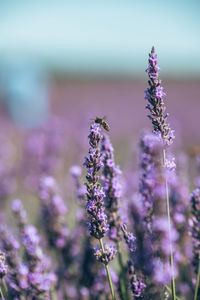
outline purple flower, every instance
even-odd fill
[[[147,226],[147,231],[152,232],[152,226],[153,206],[155,201],[153,202],[155,190],[155,186],[156,187],[160,181],[160,175],[159,171],[161,167],[161,155],[162,145],[158,137],[153,134],[148,133],[144,133],[141,138],[140,147],[141,151],[140,160],[140,171],[139,190],[141,197],[143,205],[144,215],[144,220]]]
[[[20,233],[21,240],[24,247],[25,257],[26,261],[26,265],[18,265],[19,275],[18,279],[20,288],[25,289],[31,286],[31,290],[30,293],[33,298],[40,296],[47,297],[50,291],[51,286],[51,282],[49,280],[49,284],[48,288],[44,288],[44,282],[46,282],[46,278],[49,274],[49,270],[50,260],[47,256],[45,256],[43,251],[40,245],[40,237],[37,230],[35,226],[27,224],[26,220],[24,220],[23,216],[26,216],[26,212],[21,201],[17,199],[12,202],[12,208],[18,222]]]
[[[96,248],[94,250],[94,254],[97,260],[98,261],[99,261],[107,265],[110,261],[112,261],[117,253],[117,251],[115,247],[114,246],[110,246],[105,244],[104,247],[104,252],[102,249]]]
[[[136,246],[135,242],[136,240],[135,236],[131,233],[127,231],[127,227],[126,224],[123,224],[121,227],[125,241],[126,241],[126,243],[128,246],[130,252],[134,252],[136,250]]]
[[[13,212],[16,216],[17,220],[18,220],[19,224],[20,227],[24,227],[27,222],[27,216],[26,212],[23,207],[23,205],[20,199],[16,199],[12,201],[12,205],[11,207]]]
[[[154,130],[154,132],[159,132],[161,135],[163,142],[165,146],[168,146],[173,143],[174,135],[173,131],[170,127],[167,121],[168,114],[165,113],[166,107],[165,107],[163,99],[166,95],[163,90],[163,88],[161,85],[161,80],[159,80],[159,77],[158,72],[160,68],[158,67],[157,56],[155,53],[155,50],[153,46],[151,52],[149,55],[149,65],[146,71],[148,73],[149,79],[148,84],[149,82],[149,86],[145,92],[145,99],[149,102],[146,106],[146,108],[150,111],[150,115],[148,115],[152,122]]]
[[[129,268],[129,272],[130,284],[130,288],[132,292],[134,299],[137,298],[139,298],[143,296],[144,290],[146,287],[146,286],[141,279],[137,276],[135,272],[134,267],[131,261],[130,260],[128,264]]]
[[[6,276],[7,284],[7,285],[9,289],[10,296],[12,296],[14,300],[16,296],[16,299],[20,299],[18,297],[24,293],[24,289],[27,289],[29,285],[28,284],[26,276],[28,274],[23,274],[25,273],[20,270],[22,270],[21,265],[22,267],[21,260],[19,254],[19,244],[7,227],[1,225],[0,230],[0,239],[3,250],[6,252],[6,258],[8,266],[9,271],[7,277]],[[28,268],[25,269],[28,271]]]
[[[167,159],[165,160],[165,164],[166,168],[170,171],[174,171],[176,168],[175,158],[170,159],[172,160]]]
[[[54,178],[49,176],[41,178],[39,185],[39,193],[41,201],[41,215],[44,226],[45,231],[50,245],[58,247],[59,249],[64,248],[67,242],[67,238],[69,231],[63,223],[65,215],[67,211],[67,207],[59,193],[58,187]]]
[[[171,278],[170,273],[170,267],[169,262],[162,262],[161,259],[157,258],[155,259],[154,260],[154,278],[155,282],[159,284],[166,285],[169,283]]]
[[[155,93],[157,98],[162,98],[166,96],[166,95],[163,91],[163,87],[157,87]]]
[[[18,268],[18,274],[17,274],[19,278],[19,285],[22,290],[25,289],[27,289],[29,287],[28,276],[29,272],[28,267],[24,264],[20,264]]]
[[[75,165],[71,167],[70,170],[71,175],[76,178],[76,177],[80,177],[82,172],[81,169],[81,167],[77,165]]]
[[[90,125],[89,143],[90,145],[88,157],[85,158],[84,166],[85,164],[87,171],[86,178],[88,182],[86,183],[87,193],[87,200],[86,209],[88,214],[89,220],[89,230],[91,235],[100,240],[105,234],[108,231],[109,227],[107,223],[107,217],[105,213],[104,202],[103,200],[104,196],[104,192],[99,182],[99,172],[102,166],[102,158],[100,150],[100,143],[102,139],[101,130],[101,125],[94,123]]]
[[[6,264],[6,260],[5,253],[0,250],[0,277],[1,279],[6,275],[8,270],[8,266]]]
[[[67,208],[65,202],[64,204],[63,200],[60,195],[54,195],[54,197],[52,197],[51,207],[52,211],[52,214],[56,215],[60,216],[58,215],[63,215],[67,212]]]
[[[120,229],[122,223],[121,218],[119,214],[120,201],[121,193],[121,185],[119,181],[119,174],[121,173],[119,167],[115,166],[114,157],[114,150],[108,136],[103,136],[101,148],[103,159],[103,163],[104,165],[102,175],[103,173],[102,180],[104,184],[105,196],[104,200],[110,229],[109,234],[110,240],[117,241],[121,239],[121,227]]]
[[[200,188],[197,188],[192,192],[190,200],[191,204],[191,210],[192,216],[189,223],[190,227],[190,231],[192,236],[193,244],[193,263],[196,275],[198,271],[198,266],[200,255]]]

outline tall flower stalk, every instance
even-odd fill
[[[40,236],[35,226],[27,224],[27,215],[22,203],[20,199],[15,199],[12,203],[12,210],[14,214],[17,221],[20,234],[20,238],[24,247],[24,255],[26,264],[24,267],[24,273],[26,274],[28,282],[27,286],[28,292],[27,290],[28,295],[34,299],[42,297],[42,299],[46,300],[50,300],[50,294],[51,288],[55,286],[57,279],[54,273],[49,271],[50,266],[51,262],[49,257],[46,256],[40,246]]]
[[[194,300],[197,300],[198,293],[200,285],[200,188],[196,188],[193,192],[190,199],[192,207],[191,210],[192,216],[190,220],[191,233],[193,241],[193,262],[194,268],[196,275],[196,284],[195,289]]]
[[[6,264],[6,257],[4,252],[0,250],[0,293],[1,299],[5,299],[4,297],[4,293],[2,288],[1,285],[6,288],[4,288],[7,292],[7,287],[4,280],[4,276],[7,274],[8,270],[8,266]]]
[[[144,293],[144,291],[146,287],[145,283],[138,277],[135,271],[134,264],[132,258],[132,253],[135,252],[136,248],[135,241],[136,239],[133,234],[127,231],[127,227],[124,223],[121,227],[121,231],[122,229],[124,239],[129,251],[129,255],[128,268],[129,278],[130,288],[132,292],[133,298],[134,299],[143,299]],[[125,299],[130,299],[128,298],[127,298]]]
[[[116,299],[109,268],[109,263],[114,257],[117,251],[112,247],[104,246],[103,242],[103,238],[108,231],[109,227],[106,214],[105,215],[104,198],[105,195],[100,183],[100,178],[99,174],[100,170],[103,165],[102,160],[102,155],[100,149],[102,138],[101,129],[101,125],[94,122],[90,127],[90,132],[88,137],[90,146],[88,155],[85,159],[84,165],[86,166],[87,172],[86,178],[87,180],[86,186],[87,190],[87,201],[86,208],[88,216],[89,222],[89,229],[90,235],[98,240],[100,245],[100,249],[95,249],[95,255],[98,261],[101,261],[105,266],[109,283],[112,299]]]
[[[119,178],[121,171],[119,167],[115,165],[114,154],[114,150],[109,138],[107,135],[104,135],[102,141],[101,149],[103,158],[103,162],[102,181],[104,185],[105,195],[104,201],[106,210],[107,218],[108,216],[109,231],[108,233],[110,240],[114,241],[117,249],[118,255],[118,262],[121,270],[120,275],[120,285],[121,295],[123,299],[128,299],[129,295],[125,269],[120,248],[120,242],[122,238],[122,233],[121,228],[122,222],[121,217],[119,213],[120,205],[121,190],[122,190]]]
[[[158,66],[157,58],[157,54],[155,54],[155,50],[153,46],[151,52],[149,55],[149,63],[148,67],[146,71],[149,77],[149,81],[148,82],[149,86],[145,92],[145,99],[149,102],[146,106],[150,113],[148,116],[152,122],[153,126],[153,131],[156,135],[160,137],[163,143],[163,166],[165,169],[168,165],[168,162],[166,158],[166,148],[173,143],[174,135],[174,131],[170,127],[167,121],[168,114],[166,113],[166,109],[163,98],[166,96],[161,85],[161,81],[158,73],[160,69]],[[166,200],[167,215],[168,221],[168,227],[170,247],[170,254],[171,276],[172,298],[174,300],[176,299],[175,282],[174,268],[173,249],[172,242],[170,210],[169,195],[168,180],[166,175],[165,178]]]
[[[121,227],[122,223],[121,218],[119,214],[120,201],[121,193],[121,186],[119,182],[119,175],[121,172],[118,166],[115,165],[114,156],[114,150],[108,136],[103,136],[102,145],[101,149],[103,156],[103,175],[102,179],[104,184],[105,196],[104,200],[105,202],[106,212],[108,217],[109,229],[109,238],[115,242],[119,242],[122,236]]]

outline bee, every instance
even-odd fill
[[[94,119],[94,122],[99,124],[107,131],[111,130],[110,129],[110,128],[108,124],[105,120],[105,117],[101,118],[97,117]]]

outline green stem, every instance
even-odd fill
[[[109,283],[109,285],[112,297],[112,300],[116,300],[113,286],[112,281],[110,274],[109,266],[106,264],[105,266],[106,270]],[[105,254],[104,246],[103,243],[102,239],[99,240],[101,248],[103,253]]]
[[[195,291],[194,300],[197,300],[198,291],[200,283],[200,256],[199,254],[198,267],[198,271],[196,281]]]
[[[57,295],[54,288],[52,288],[50,294],[51,292],[51,299],[54,300],[58,300]]]
[[[166,285],[165,287],[167,291],[171,294],[172,294],[172,292],[171,288]],[[177,296],[176,295],[176,300],[181,300],[181,298]]]
[[[173,251],[171,235],[171,223],[170,212],[169,195],[168,184],[168,180],[166,176],[165,177],[166,196],[166,204],[167,208],[168,226],[169,237],[170,251],[170,257],[171,275],[171,281],[172,295],[172,299],[175,300],[176,300],[175,282],[174,268]],[[164,168],[166,165],[166,152],[164,148],[163,150],[163,162]]]
[[[3,293],[2,289],[1,288],[0,286],[0,295],[1,299],[5,299]]]
[[[124,266],[122,258],[121,250],[120,249],[119,243],[117,240],[116,244],[118,255],[118,262],[121,269],[120,272],[120,285],[121,289],[122,297],[123,300],[129,300],[129,291],[127,286],[126,277],[124,270]]]
[[[4,278],[2,280],[3,287],[6,293],[7,294],[8,294],[8,290],[7,285]]]

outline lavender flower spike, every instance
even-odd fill
[[[135,244],[136,239],[134,235],[131,233],[127,231],[127,227],[126,224],[124,224],[121,226],[121,230],[122,230],[125,241],[128,247],[130,252],[134,252],[136,249],[136,242]]]
[[[141,171],[140,172],[139,189],[143,205],[144,213],[144,220],[147,226],[147,229],[151,234],[152,232],[153,206],[155,201],[155,197],[153,197],[153,193],[156,187],[160,181],[159,177],[160,177],[159,171],[160,167],[162,145],[158,137],[151,133],[145,133],[141,136],[140,147],[141,151],[140,158],[140,167]]]
[[[112,261],[117,253],[117,251],[115,247],[113,246],[104,245],[104,253],[102,249],[97,248],[93,249],[95,250],[94,254],[97,260],[107,265],[110,261]]]
[[[108,216],[108,221],[110,229],[109,234],[110,239],[116,242],[121,239],[121,227],[122,223],[121,218],[119,214],[119,210],[121,193],[121,186],[119,182],[119,176],[121,172],[118,166],[115,165],[114,156],[114,150],[110,141],[107,136],[103,136],[102,144],[101,148],[103,157],[103,162],[104,164],[102,180],[104,184],[105,193],[105,197],[104,201],[105,201],[106,212]]]
[[[41,239],[36,228],[32,225],[27,224],[26,216],[26,212],[20,199],[15,199],[12,203],[12,209],[17,221],[19,228],[21,241],[24,247],[24,251],[26,263],[25,269],[22,265],[20,273],[21,276],[27,276],[29,286],[31,286],[31,293],[32,299],[37,299],[40,297],[44,297],[41,299],[50,300],[50,290],[55,284],[57,280],[55,274],[50,272],[49,269],[51,263],[50,258],[45,255],[40,245],[40,241]]]
[[[105,195],[103,190],[99,183],[99,177],[98,173],[102,166],[102,158],[100,150],[100,143],[102,138],[101,129],[101,125],[94,123],[90,125],[89,143],[90,145],[88,157],[85,158],[84,164],[87,169],[87,174],[86,178],[88,182],[86,185],[87,191],[87,200],[86,209],[88,214],[89,220],[89,229],[91,236],[92,236],[100,240],[105,234],[108,231],[109,227],[107,223],[107,217],[105,214],[104,202],[103,200]]]
[[[168,114],[164,113],[166,109],[163,98],[166,96],[161,85],[161,81],[158,74],[159,69],[154,47],[153,46],[151,52],[149,55],[149,63],[148,67],[146,71],[150,77],[148,82],[149,86],[145,92],[146,95],[145,98],[148,102],[146,108],[151,112],[148,116],[152,122],[153,126],[153,133],[157,135],[161,140],[164,146],[163,151],[163,167],[167,168],[166,154],[166,150],[165,148],[173,143],[174,135],[174,131],[170,127],[167,121]],[[174,268],[173,253],[171,226],[170,208],[169,199],[168,184],[168,180],[165,175],[166,204],[167,208],[168,224],[170,250],[171,281],[172,289],[172,299],[174,300],[176,299],[175,280]]]
[[[197,277],[196,278],[196,284],[195,291],[194,300],[197,300],[200,282],[200,188],[196,188],[193,192],[191,196],[192,211],[192,217],[190,220],[191,233],[193,240],[193,263]]]
[[[89,222],[89,229],[90,235],[94,237],[99,240],[100,245],[101,249],[96,252],[96,256],[99,260],[105,264],[108,279],[112,298],[114,300],[116,299],[109,268],[108,264],[109,260],[113,259],[117,251],[108,247],[106,251],[105,251],[102,238],[104,237],[109,228],[106,213],[105,215],[104,198],[105,194],[99,182],[100,177],[99,172],[103,165],[102,160],[102,154],[100,150],[100,145],[102,141],[101,126],[102,125],[95,122],[90,125],[89,144],[90,146],[88,155],[85,159],[84,165],[85,165],[87,169],[87,173],[86,177],[87,181],[86,185],[87,191],[86,195],[87,199],[86,209],[88,214]]]
[[[174,135],[174,131],[170,127],[167,121],[168,114],[165,113],[166,108],[163,99],[166,95],[161,85],[161,81],[159,78],[158,70],[159,72],[160,68],[158,66],[157,58],[157,54],[155,54],[155,50],[153,46],[151,52],[149,55],[149,65],[146,71],[149,77],[149,81],[148,82],[149,86],[145,92],[145,98],[148,102],[146,108],[151,112],[148,116],[151,120],[154,128],[154,132],[160,136],[161,136],[165,146],[168,146],[173,143]]]
[[[4,276],[7,274],[8,270],[8,266],[6,264],[6,260],[5,253],[0,250],[0,283],[1,283],[3,279],[4,281]],[[1,288],[1,284],[0,286],[0,298],[3,300],[5,300],[4,296],[3,291]]]
[[[7,274],[8,268],[6,264],[6,260],[5,253],[0,250],[0,277],[1,279]]]
[[[193,260],[193,264],[195,268],[195,272],[197,275],[198,270],[198,266],[200,254],[200,188],[197,188],[192,192],[191,197],[192,213],[192,217],[190,220],[191,233],[193,240],[193,253],[194,255]]]
[[[131,290],[133,295],[133,299],[143,299],[143,296],[144,290],[146,287],[146,286],[141,279],[137,276],[135,272],[134,267],[131,261],[129,261],[128,264],[129,273],[130,281],[130,288]]]

